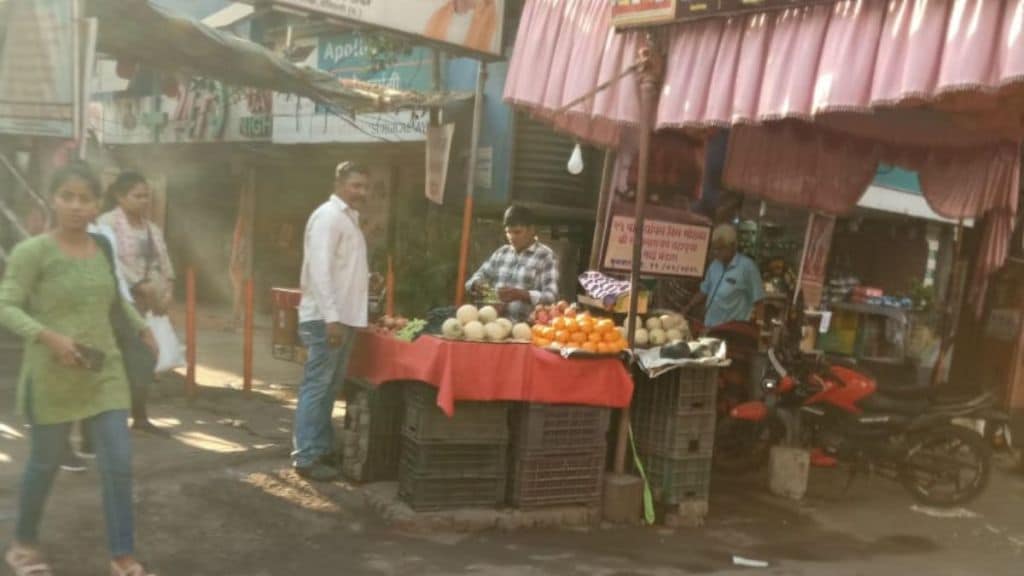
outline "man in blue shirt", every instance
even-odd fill
[[[712,328],[719,325],[736,321],[750,321],[756,306],[764,297],[763,282],[757,265],[753,260],[737,251],[737,236],[736,229],[730,225],[719,225],[712,233],[711,253],[714,259],[708,269],[699,291],[686,307],[686,313],[694,306],[705,304],[705,328]]]

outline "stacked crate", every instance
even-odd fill
[[[716,419],[716,394],[718,383],[718,369],[696,366],[676,369],[652,380],[644,376],[637,378],[631,414],[636,446],[655,499],[664,506],[673,507],[695,503],[706,504],[709,494]]]
[[[399,474],[399,496],[415,510],[437,510],[476,507],[499,507],[504,499],[507,478],[508,416],[507,404],[499,402],[457,402],[453,416],[449,417],[438,408],[436,390],[424,384],[410,383],[405,386],[405,414],[402,429],[402,447]]]
[[[609,410],[605,408],[570,405],[522,404],[517,407],[512,418],[513,461],[509,497],[510,504],[519,508],[532,508],[573,505],[598,505],[601,501],[605,465],[607,432],[609,421]]]
[[[387,383],[375,388],[367,382],[351,380],[346,383],[346,411],[344,427],[342,434],[342,472],[349,479],[359,482],[393,481],[397,479],[402,442],[401,435],[403,416],[403,389],[401,383]]]

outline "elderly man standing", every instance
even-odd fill
[[[711,251],[714,259],[708,269],[699,291],[686,307],[686,313],[694,306],[706,303],[704,323],[707,329],[730,322],[750,320],[756,306],[764,297],[763,283],[757,264],[750,258],[737,251],[737,233],[734,227],[726,224],[716,227],[712,234]]]
[[[525,320],[536,304],[553,304],[558,298],[559,271],[557,258],[551,248],[541,243],[536,236],[536,221],[532,212],[525,207],[513,205],[506,210],[503,223],[508,244],[495,251],[466,284],[466,289],[472,292],[487,286],[497,289],[499,298],[506,307],[504,314],[514,320]]]
[[[369,278],[366,243],[359,224],[359,208],[365,201],[368,185],[368,171],[352,162],[343,162],[336,167],[333,195],[310,216],[305,231],[303,264],[301,275],[302,300],[299,307],[300,337],[309,352],[299,392],[294,427],[293,467],[300,476],[316,481],[332,481],[340,474],[332,465],[333,441],[332,415],[339,382],[343,381],[355,337],[355,329],[367,326]]]

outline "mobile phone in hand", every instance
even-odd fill
[[[89,371],[98,372],[102,371],[105,359],[105,353],[97,349],[79,344],[75,344],[76,351],[81,359],[81,366]]]

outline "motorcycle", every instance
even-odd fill
[[[995,408],[994,398],[986,393],[971,397],[942,397],[928,387],[880,391],[876,379],[862,368],[852,364],[828,361],[823,355],[805,355],[792,346],[772,348],[768,352],[769,368],[761,382],[763,399],[736,405],[720,423],[716,434],[715,463],[718,471],[741,472],[760,467],[767,461],[772,447],[781,443],[809,447],[813,466],[850,465],[850,482],[860,472],[874,473],[901,483],[918,502],[931,506],[957,506],[972,500],[986,489],[991,469],[991,448],[987,440],[975,431],[955,423],[958,419],[982,420],[997,425],[1006,421],[1006,415]]]

